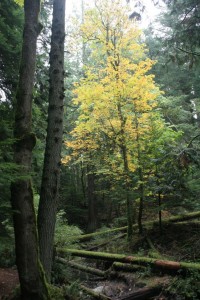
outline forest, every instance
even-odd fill
[[[200,0],[89,0],[72,1],[58,0],[0,0],[0,258],[0,300],[90,300],[94,299],[113,300],[196,300],[200,299],[200,116]],[[153,17],[154,9],[158,13]]]

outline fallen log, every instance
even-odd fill
[[[92,246],[90,248],[86,248],[88,249],[86,250],[93,251],[100,248],[105,246],[109,244],[111,242],[117,239],[119,239],[127,235],[125,234],[127,233],[124,233],[120,234],[111,238],[108,240],[100,244]]]
[[[73,237],[69,237],[68,240],[71,241],[77,240],[82,241],[87,241],[97,236],[107,234],[107,235],[111,233],[111,234],[115,232],[121,231],[122,232],[127,230],[127,226],[123,226],[123,227],[116,228],[102,231],[86,234],[74,236]],[[136,226],[137,228],[137,225]]]
[[[77,240],[82,241],[86,241],[91,239],[97,236],[105,234],[112,234],[112,233],[120,231],[123,232],[127,230],[127,226],[123,226],[123,227],[116,228],[98,232],[91,233],[89,234],[85,234],[77,236],[69,237],[68,240],[71,241]],[[166,225],[169,223],[173,223],[187,221],[198,218],[200,218],[200,211],[196,211],[198,212],[194,212],[181,215],[177,216],[174,216],[167,219],[163,219],[162,224],[162,225]],[[158,225],[158,221],[151,221],[147,222],[144,222],[143,225],[145,227],[152,226],[156,226]],[[133,227],[134,231],[138,229],[138,225],[134,223]]]
[[[106,275],[104,271],[93,268],[83,265],[81,265],[77,263],[70,261],[67,260],[59,257],[56,257],[56,261],[60,262],[61,263],[71,267],[72,268],[85,272],[90,274],[99,276],[100,277],[105,277],[105,275]]]
[[[182,269],[187,270],[195,270],[200,271],[200,263],[180,262],[165,260],[146,257],[134,256],[128,256],[121,254],[106,253],[100,252],[96,252],[81,250],[73,249],[61,248],[57,248],[57,253],[64,254],[66,254],[74,256],[83,257],[93,259],[99,259],[109,261],[126,263],[144,265],[144,266],[149,265],[160,269],[169,270],[173,270],[177,271]]]
[[[129,294],[116,299],[117,300],[146,300],[153,297],[157,295],[161,292],[162,288],[161,286],[156,286],[154,287],[145,287],[137,291],[133,292]]]
[[[164,223],[168,221],[173,223],[174,222],[179,222],[188,221],[193,219],[200,218],[200,211],[196,211],[198,212],[192,212],[190,213],[177,216],[170,217],[168,220],[166,219],[163,220]]]
[[[115,262],[113,263],[111,268],[117,271],[133,272],[138,271],[136,270],[141,270],[141,269],[145,270],[146,267],[141,265],[137,265],[125,263]]]

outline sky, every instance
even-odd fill
[[[163,8],[164,10],[164,6],[159,7],[158,4],[156,7],[153,3],[153,0],[142,0],[146,8],[141,22],[140,21],[140,25],[143,29],[144,28],[148,27],[149,23],[156,19],[156,18]],[[73,13],[73,11],[80,11],[81,5],[81,1],[83,0],[70,0],[72,1],[67,1],[66,6],[66,14],[68,15]],[[93,0],[84,0],[85,3],[89,3],[93,2]],[[130,0],[130,6],[134,7],[133,6],[134,0]]]
[[[154,6],[153,1],[153,0],[142,0],[146,8],[141,22],[139,26],[144,29],[147,28],[150,23],[154,21],[157,15],[161,12],[162,8],[156,7]],[[75,11],[80,11],[81,9],[81,1],[83,0],[68,0],[70,1],[66,1],[66,14],[67,16],[72,14],[74,10]],[[1,89],[0,91],[0,101],[4,101],[5,99],[5,95]],[[92,0],[84,0],[84,2],[90,3],[94,1]],[[130,0],[130,7],[132,4],[132,8],[133,6],[134,0]],[[130,10],[130,14],[134,11],[133,7],[131,12]]]

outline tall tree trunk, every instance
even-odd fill
[[[162,236],[162,216],[161,201],[161,192],[159,192],[158,195],[158,199],[159,213],[159,227],[160,233]]]
[[[139,210],[138,217],[138,221],[139,233],[142,234],[143,232],[143,228],[142,219],[143,215],[144,201],[144,192],[143,175],[142,169],[143,168],[139,167],[139,179],[141,183],[140,183],[139,187],[140,193]]]
[[[143,176],[143,172],[141,164],[142,164],[141,153],[140,143],[139,126],[137,115],[137,114],[135,111],[135,115],[136,133],[137,151],[138,157],[138,163],[139,165],[138,172],[140,184],[139,185],[140,199],[139,204],[138,221],[139,232],[141,235],[143,231],[142,218],[143,214],[144,198],[144,189]]]
[[[14,147],[14,160],[21,168],[21,172],[27,177],[24,179],[20,179],[13,183],[11,187],[11,202],[13,211],[13,215],[15,236],[16,258],[16,262],[18,270],[21,290],[21,299],[28,300],[48,299],[48,292],[45,284],[44,275],[39,262],[39,257],[37,233],[35,212],[33,202],[33,194],[30,175],[31,167],[32,151],[36,142],[35,135],[31,132],[32,122],[32,93],[34,81],[35,64],[36,56],[36,45],[39,28],[38,18],[40,7],[40,0],[24,0],[24,6],[25,18],[21,60],[19,78],[19,82],[16,97],[16,106],[14,130],[14,137],[16,140]]]
[[[95,231],[97,227],[97,211],[96,206],[95,187],[95,175],[92,171],[92,167],[88,167],[87,182],[87,187],[88,205],[88,217],[87,232],[90,233]]]
[[[50,78],[49,97],[48,120],[46,144],[41,190],[38,217],[38,230],[39,234],[40,256],[43,266],[49,280],[50,280],[51,274],[53,252],[54,234],[56,218],[57,206],[59,195],[60,169],[61,159],[61,154],[63,130],[63,116],[64,94],[64,50],[65,28],[65,0],[54,0],[53,5],[53,17],[51,42],[50,61]]]
[[[126,199],[127,219],[127,237],[129,241],[131,241],[133,233],[133,227],[132,229],[133,224],[132,205],[132,201],[131,201],[129,193],[130,193],[130,182],[128,160],[127,150],[125,138],[125,126],[126,120],[122,113],[121,105],[118,102],[118,107],[117,105],[118,111],[118,115],[121,123],[120,126],[121,126],[120,133],[120,140],[121,144],[119,146],[121,150],[123,159],[124,179],[125,191],[126,195]]]
[[[127,237],[129,241],[131,241],[133,234],[133,222],[132,209],[132,205],[129,193],[130,193],[130,186],[129,179],[130,181],[129,175],[129,171],[127,155],[127,150],[125,145],[123,146],[122,147],[123,159],[124,163],[124,167],[125,183],[126,200],[127,212]]]

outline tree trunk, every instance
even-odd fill
[[[52,265],[53,249],[54,234],[56,218],[57,206],[59,195],[60,169],[61,159],[61,153],[63,129],[63,115],[64,93],[64,50],[65,28],[65,0],[54,0],[53,5],[53,17],[51,42],[50,61],[50,78],[49,97],[48,120],[46,144],[41,190],[38,214],[38,229],[39,235],[40,255],[43,266],[49,280],[50,278]]]
[[[36,141],[35,135],[31,132],[32,126],[32,93],[34,80],[36,53],[36,47],[37,37],[39,33],[39,27],[38,18],[40,7],[40,0],[24,0],[24,6],[25,18],[21,60],[19,78],[19,82],[16,97],[16,106],[14,130],[14,137],[16,140],[14,147],[14,161],[21,167],[21,171],[25,178],[19,179],[11,185],[11,202],[13,211],[13,215],[15,236],[16,258],[16,262],[18,270],[21,290],[21,299],[28,300],[48,299],[48,291],[45,284],[44,275],[39,260],[38,241],[37,236],[36,219],[33,202],[33,194],[30,175],[31,167],[32,151],[35,145]]]
[[[138,223],[139,233],[142,234],[143,232],[142,216],[143,216],[144,199],[144,190],[143,177],[143,173],[141,167],[139,167],[139,176],[140,182],[141,182],[139,187],[140,191],[140,195],[139,208],[138,219]]]
[[[133,225],[132,206],[132,201],[131,201],[129,193],[130,193],[130,182],[128,161],[127,154],[127,150],[125,136],[125,128],[126,118],[123,116],[121,106],[118,102],[117,108],[118,110],[118,114],[120,121],[120,139],[121,144],[119,145],[122,153],[123,161],[124,177],[124,181],[126,197],[126,201],[127,219],[127,237],[129,241],[131,241],[133,234]]]
[[[90,233],[94,232],[96,230],[97,226],[97,214],[95,190],[95,175],[92,171],[90,167],[88,167],[87,181],[88,181],[87,191],[88,199],[88,219],[87,232]]]
[[[159,213],[159,225],[160,235],[162,235],[162,217],[161,202],[161,194],[159,191],[158,195],[158,199]]]

